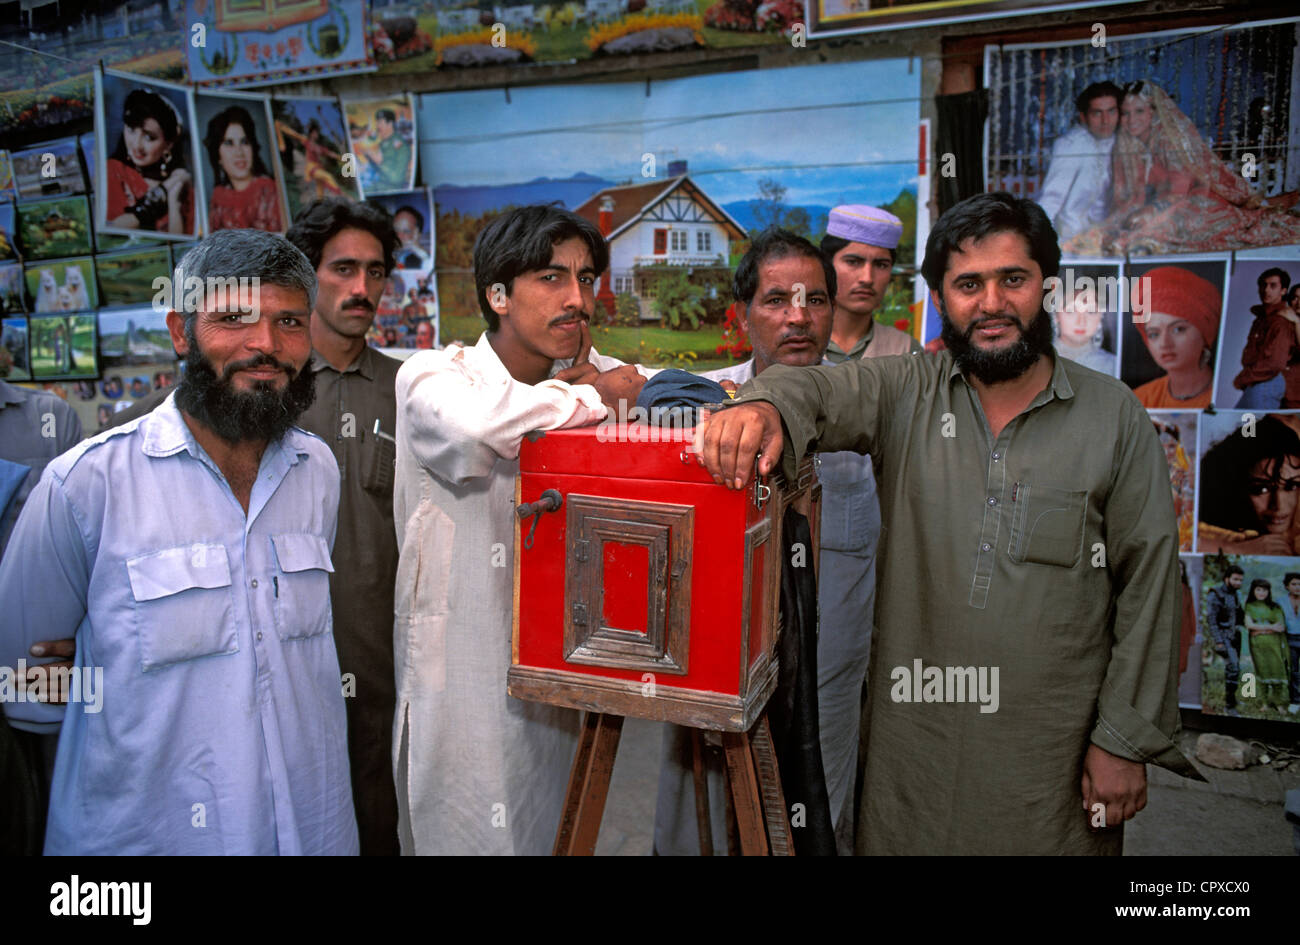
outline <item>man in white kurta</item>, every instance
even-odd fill
[[[1101,222],[1109,211],[1111,200],[1111,154],[1119,117],[1118,105],[1123,91],[1109,81],[1088,85],[1076,100],[1078,122],[1054,141],[1047,173],[1037,200],[1052,222],[1061,243]]]
[[[611,391],[633,399],[642,377],[618,361],[591,350],[586,323],[594,307],[594,280],[607,264],[607,249],[596,228],[563,210],[530,207],[499,217],[481,234],[475,248],[476,283],[489,328],[475,345],[415,353],[398,372],[395,516],[400,553],[395,604],[395,655],[397,678],[394,760],[399,806],[399,834],[404,854],[546,854],[552,849],[581,717],[576,711],[508,697],[505,682],[511,661],[515,487],[520,443],[527,432],[593,424],[605,418]]]

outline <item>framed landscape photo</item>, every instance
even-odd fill
[[[51,315],[33,316],[28,319],[32,378],[36,380],[93,377],[98,375],[96,315],[92,313],[74,315]]]
[[[105,371],[130,366],[175,361],[176,356],[166,324],[166,312],[157,310],[151,305],[137,305],[124,308],[104,309],[99,312],[99,345],[100,363]]]
[[[155,294],[154,280],[158,278],[171,278],[172,268],[168,247],[164,245],[150,248],[128,249],[95,257],[95,267],[100,289],[100,304],[104,306],[127,305],[137,305],[149,302]]]
[[[25,261],[48,259],[86,254],[93,250],[88,197],[82,196],[70,196],[17,205],[17,215],[20,246]]]

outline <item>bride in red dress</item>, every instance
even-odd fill
[[[114,227],[194,236],[194,198],[191,173],[184,167],[185,131],[175,109],[157,92],[136,88],[126,96],[123,111],[123,133],[115,150],[106,162],[106,222]]]
[[[1121,123],[1112,153],[1113,180],[1112,213],[1105,221],[1067,241],[1061,249],[1074,255],[1110,255],[1231,250],[1248,247],[1285,245],[1300,242],[1300,217],[1272,206],[1250,191],[1243,177],[1232,172],[1208,147],[1189,118],[1182,113],[1165,91],[1149,82],[1139,81],[1127,84],[1121,104]]]
[[[262,162],[254,124],[250,113],[241,106],[230,106],[214,116],[208,123],[205,143],[215,182],[209,205],[209,230],[253,228],[271,232],[283,232],[280,196],[274,181]]]

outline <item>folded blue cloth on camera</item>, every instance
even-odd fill
[[[680,369],[667,369],[658,373],[644,384],[635,404],[644,410],[650,425],[683,428],[695,426],[698,407],[724,403],[729,399],[725,390],[716,382]]]

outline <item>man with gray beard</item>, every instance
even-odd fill
[[[73,688],[64,707],[24,699],[5,702],[9,721],[35,731],[61,726],[44,851],[49,854],[355,854],[359,844],[349,781],[345,711],[333,635],[328,583],[339,496],[339,469],[327,445],[293,425],[314,397],[309,320],[317,289],[313,267],[300,250],[278,235],[247,229],[216,232],[188,252],[176,270],[197,310],[167,312],[168,330],[188,369],[175,393],[148,415],[89,439],[50,463],[19,518],[0,570],[0,591],[8,605],[0,624],[0,666],[22,666],[32,642],[75,638],[74,676],[97,680],[94,701]],[[253,297],[233,306],[210,286],[229,279],[253,279]],[[188,291],[195,278],[210,288],[203,294]]]

